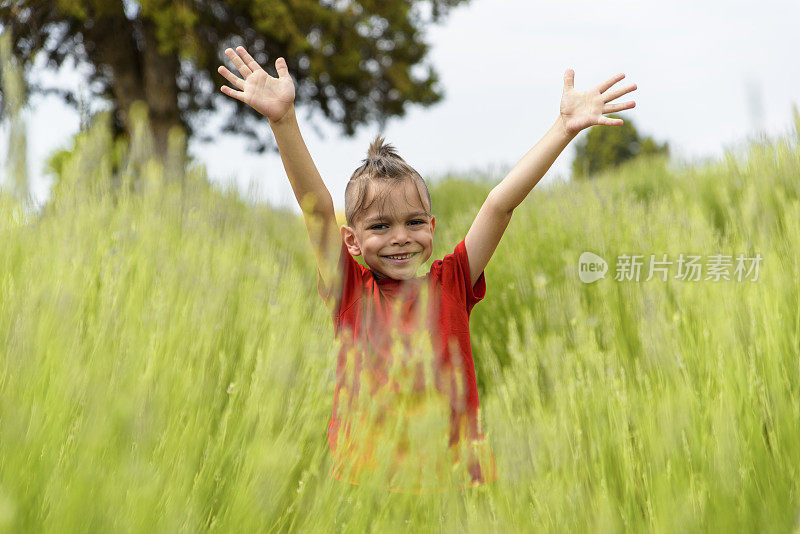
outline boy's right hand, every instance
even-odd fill
[[[218,72],[232,84],[241,90],[237,91],[227,86],[220,87],[222,92],[249,105],[273,122],[277,122],[285,116],[292,107],[295,97],[295,88],[284,58],[280,56],[275,62],[278,78],[274,78],[264,71],[243,47],[239,46],[236,51],[230,48],[226,49],[225,53],[237,68],[243,79],[236,76],[224,66],[218,67]]]

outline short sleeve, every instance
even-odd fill
[[[481,273],[473,287],[471,283],[471,275],[465,242],[463,238],[456,246],[453,253],[447,255],[442,259],[440,264],[432,267],[432,271],[441,269],[440,275],[444,292],[449,292],[451,296],[464,305],[468,313],[476,303],[485,298],[486,286],[484,272]]]
[[[325,302],[330,312],[334,323],[342,310],[348,307],[360,296],[362,275],[364,269],[349,253],[343,240],[342,239],[338,267],[338,276],[340,276],[342,281],[340,294],[336,295],[332,294],[334,284],[330,283],[326,288],[318,268],[317,292]]]

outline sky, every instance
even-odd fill
[[[789,134],[793,127],[791,105],[800,106],[800,64],[796,58],[800,2],[771,0],[751,1],[732,0],[606,1],[562,0],[476,0],[452,10],[442,23],[426,27],[425,40],[431,45],[427,60],[437,70],[446,98],[432,107],[411,106],[404,117],[389,120],[383,132],[375,125],[362,126],[351,139],[320,115],[309,121],[306,109],[298,105],[298,121],[308,149],[339,210],[343,210],[346,181],[365,156],[371,140],[380,132],[425,179],[433,182],[449,173],[480,173],[497,183],[539,141],[557,119],[565,69],[575,69],[575,88],[583,91],[621,72],[627,76],[614,87],[636,82],[638,89],[614,102],[636,101],[636,107],[619,115],[631,119],[641,134],[668,141],[675,161],[687,162],[716,159],[762,133],[772,137]],[[209,178],[222,187],[232,185],[253,199],[300,211],[277,152],[251,153],[246,138],[226,133],[211,143],[190,142],[190,152],[207,166]],[[48,198],[50,178],[43,174],[42,163],[49,152],[66,145],[79,128],[79,115],[56,97],[37,97],[26,113],[32,193],[39,205]],[[556,160],[540,185],[568,178],[575,140]],[[80,84],[80,74],[65,68],[58,74],[41,73],[42,77],[63,84]],[[0,126],[0,154],[6,155],[7,125]],[[230,105],[245,105],[231,99]]]

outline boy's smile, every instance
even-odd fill
[[[375,186],[371,186],[366,204],[369,208],[355,221],[355,228],[342,226],[343,238],[352,256],[362,255],[366,264],[373,272],[376,279],[391,278],[399,280],[409,280],[414,278],[420,265],[429,259],[432,253],[435,217],[428,215],[429,210],[420,203],[419,195],[413,181],[409,180],[395,186],[386,186],[384,201],[379,199],[370,205],[375,197]]]

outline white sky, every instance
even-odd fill
[[[429,27],[426,40],[432,45],[428,58],[439,74],[446,95],[442,103],[429,108],[411,107],[404,118],[390,120],[382,134],[425,179],[434,179],[449,171],[487,170],[497,182],[546,133],[557,117],[565,69],[574,68],[576,89],[587,89],[620,72],[627,74],[619,86],[636,82],[638,89],[617,101],[636,100],[636,107],[620,114],[633,119],[640,133],[670,142],[673,155],[682,160],[718,157],[760,131],[772,136],[783,135],[792,129],[791,103],[800,104],[800,63],[796,58],[800,2],[775,0],[747,1],[738,0],[604,1],[564,0],[473,0],[469,5],[454,9],[443,24]],[[257,198],[298,209],[278,153],[247,154],[247,140],[227,133],[211,144],[192,143],[189,150],[207,165],[210,178],[217,183],[235,182],[244,195],[255,186]],[[378,131],[376,125],[360,128],[354,138],[345,138],[334,125],[315,119],[325,136],[321,139],[305,120],[306,111],[298,106],[300,127],[310,152],[339,209],[343,209],[345,183],[366,154],[369,143]],[[49,182],[40,169],[46,155],[65,144],[79,128],[78,115],[55,97],[34,99],[28,117],[28,142],[33,192],[40,203],[47,198]],[[572,145],[563,152],[541,183],[568,175],[574,149]],[[5,156],[8,128],[0,127],[0,149]],[[75,83],[75,76],[64,72],[58,82]]]

